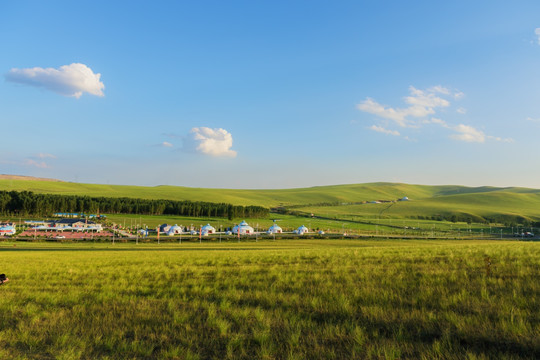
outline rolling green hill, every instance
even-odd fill
[[[308,188],[262,190],[218,189],[193,188],[176,186],[157,186],[153,187],[89,184],[28,180],[0,179],[0,190],[32,191],[38,193],[116,197],[131,197],[149,199],[161,199],[222,202],[238,205],[256,205],[268,207],[285,207],[322,216],[350,216],[372,218],[382,217],[409,218],[422,218],[441,217],[448,220],[453,215],[462,219],[467,217],[480,221],[484,218],[521,218],[532,221],[540,221],[540,190],[525,188],[472,187],[450,185],[442,186],[413,185],[397,183],[374,183],[312,187]],[[394,201],[406,195],[411,201],[389,202],[378,204],[365,203],[375,200]]]

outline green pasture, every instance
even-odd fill
[[[327,217],[381,219],[390,218],[407,220],[425,216],[441,216],[448,219],[453,215],[469,216],[473,219],[477,217],[496,217],[500,215],[513,216],[517,217],[522,216],[537,221],[540,217],[540,194],[534,193],[487,192],[485,193],[465,194],[442,196],[417,200],[375,204],[370,203],[362,204],[334,206],[308,206],[296,208],[296,210]]]
[[[475,237],[490,237],[495,238],[501,235],[506,238],[519,231],[531,231],[535,234],[538,229],[531,227],[506,227],[499,224],[486,224],[457,222],[428,220],[414,220],[402,218],[364,218],[360,216],[339,214],[339,218],[334,219],[301,217],[289,215],[271,214],[271,219],[234,219],[230,221],[222,218],[210,218],[206,217],[200,218],[175,216],[125,215],[110,215],[106,221],[120,225],[124,228],[143,228],[147,225],[149,229],[154,229],[161,224],[178,225],[198,228],[207,224],[212,224],[219,232],[220,226],[224,230],[233,226],[245,220],[256,230],[264,233],[273,223],[273,219],[278,219],[277,224],[285,231],[292,231],[303,225],[307,227],[313,232],[320,230],[330,233],[346,233],[352,235],[391,235],[450,238]]]
[[[0,242],[1,269],[12,281],[0,287],[0,358],[11,359],[376,359],[538,359],[540,355],[540,243],[511,241],[435,241],[283,240],[253,243],[109,244],[65,244]]]
[[[12,180],[0,179],[0,189],[4,190],[29,191],[40,193],[117,197],[127,197],[149,199],[161,199],[222,202],[238,205],[257,205],[269,207],[284,205],[310,204],[328,202],[353,202],[380,199],[396,199],[406,195],[418,198],[424,198],[432,196],[437,190],[430,187],[412,185],[379,183],[369,184],[328,186],[291,189],[262,190],[226,189],[192,188],[179,186],[158,186],[152,187],[120,185],[85,184],[80,183],[36,181],[30,180]]]
[[[324,186],[308,188],[265,190],[218,189],[192,188],[173,186],[157,186],[153,187],[114,185],[84,184],[79,183],[15,180],[0,179],[0,190],[25,190],[43,193],[114,197],[122,197],[220,202],[242,205],[257,205],[267,207],[284,207],[290,210],[306,214],[313,213],[317,216],[340,221],[338,228],[343,225],[343,219],[385,225],[385,219],[401,219],[404,226],[413,227],[418,220],[439,219],[451,220],[452,215],[462,222],[470,218],[473,223],[485,223],[488,218],[495,224],[521,224],[540,221],[540,190],[523,188],[510,188],[412,185],[395,183],[375,183],[348,185]],[[311,227],[323,229],[330,228],[326,223],[322,222]],[[301,216],[298,221],[292,221],[292,226],[300,226],[304,220]],[[379,204],[367,203],[375,200],[392,201]],[[149,219],[145,224],[153,226],[159,224]],[[409,197],[410,201],[394,201],[405,196]],[[132,221],[138,216],[119,216]],[[362,225],[356,224],[351,227],[362,229]],[[195,219],[193,223],[200,223],[202,219]],[[118,216],[109,216],[117,221]],[[267,226],[267,220],[261,221]]]

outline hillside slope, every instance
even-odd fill
[[[448,218],[453,215],[476,218],[521,217],[536,221],[540,220],[540,190],[525,188],[471,187],[451,185],[443,186],[414,185],[397,183],[372,183],[313,187],[309,188],[258,190],[192,188],[176,186],[159,186],[153,187],[91,184],[9,179],[0,179],[0,190],[32,191],[39,193],[115,197],[131,197],[149,199],[163,199],[220,202],[242,205],[257,205],[267,207],[293,207],[297,210],[335,216],[340,215],[368,217],[395,217],[399,218],[438,217]],[[406,195],[411,201],[379,204],[363,204],[361,203],[378,200],[391,201],[399,199]]]

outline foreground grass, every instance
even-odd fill
[[[404,358],[509,358],[540,358],[540,243],[481,241],[309,241],[305,240],[250,243],[161,245],[99,244],[0,244],[1,270],[13,280],[0,288],[0,358],[71,359],[109,358],[229,359]]]

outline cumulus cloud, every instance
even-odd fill
[[[449,136],[451,138],[459,141],[470,142],[483,143],[487,140],[490,140],[500,142],[511,143],[515,141],[511,138],[504,138],[488,135],[487,135],[482,131],[468,125],[460,124],[453,127],[448,127],[457,133]]]
[[[404,108],[394,108],[382,105],[373,99],[368,97],[368,98],[356,106],[361,111],[373,114],[381,118],[392,120],[398,125],[402,127],[413,127],[417,126],[411,118],[423,118],[435,114],[437,108],[444,108],[450,106],[450,102],[437,94],[450,95],[452,94],[450,90],[439,85],[425,90],[419,90],[412,86],[408,87],[410,95],[405,97],[404,100],[409,106]]]
[[[373,125],[368,129],[370,129],[377,132],[383,133],[388,135],[399,136],[400,134],[398,131],[386,129],[383,127],[375,125]]]
[[[471,126],[462,124],[459,124],[452,129],[458,133],[450,136],[453,139],[466,142],[472,142],[485,143],[486,135],[482,131],[478,130]]]
[[[401,138],[413,141],[408,136],[388,127],[392,122],[399,127],[404,128],[403,133],[412,128],[419,129],[425,126],[432,125],[436,125],[450,132],[449,138],[459,141],[474,143],[484,143],[488,140],[502,142],[514,142],[511,138],[502,138],[488,135],[472,126],[464,124],[455,125],[435,116],[438,111],[451,105],[449,99],[453,99],[457,100],[464,97],[464,93],[458,91],[454,91],[440,85],[437,85],[423,90],[418,89],[412,86],[409,87],[409,95],[403,98],[404,102],[409,106],[400,108],[383,105],[371,98],[367,98],[357,106],[359,110],[375,115],[380,118],[380,124],[373,125],[368,129],[384,134],[403,137]],[[456,113],[465,114],[467,110],[461,107],[456,109]],[[528,121],[535,121],[535,119],[527,118]]]
[[[540,28],[536,28],[535,31],[535,33],[537,37],[538,44],[540,45]]]
[[[78,98],[84,93],[102,97],[105,86],[100,80],[101,74],[92,72],[94,71],[84,64],[78,63],[73,63],[69,65],[63,65],[57,69],[53,68],[42,68],[38,67],[21,69],[15,68],[11,69],[5,76],[6,80],[17,83],[44,88],[55,92],[64,96],[68,96]]]
[[[164,147],[173,147],[173,144],[170,143],[166,141],[165,141],[161,143],[161,146]]]
[[[231,149],[233,142],[232,136],[227,130],[220,128],[196,127],[191,129],[190,133],[184,142],[184,148],[185,150],[216,157],[236,157],[237,152]]]

